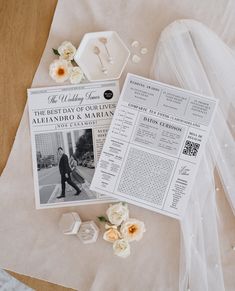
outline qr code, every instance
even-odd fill
[[[197,156],[198,150],[199,150],[200,144],[187,140],[186,140],[183,151],[183,154],[191,156]]]

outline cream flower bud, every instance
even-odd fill
[[[74,57],[76,52],[76,48],[72,45],[72,43],[68,41],[65,41],[59,46],[58,51],[60,55],[60,59],[69,60],[73,60]]]
[[[122,237],[128,241],[137,241],[141,239],[143,235],[143,234],[146,230],[145,231],[145,226],[143,222],[136,219],[127,219],[122,225],[120,230]]]
[[[119,239],[121,240],[116,240],[113,245],[114,254],[120,257],[125,258],[129,256],[130,254],[130,246],[128,242],[124,239]]]
[[[81,71],[80,67],[76,66],[78,67],[71,67],[69,70],[70,77],[69,78],[71,83],[74,84],[80,83],[84,76],[82,70]]]
[[[65,81],[69,78],[69,67],[70,67],[67,61],[63,60],[54,60],[50,65],[49,70],[49,74],[53,80],[59,83],[61,83]]]
[[[110,206],[107,211],[106,213],[111,224],[117,225],[117,226],[119,225],[129,217],[129,212],[128,208],[126,204],[124,206],[121,202]]]

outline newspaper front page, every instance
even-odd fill
[[[116,106],[119,96],[119,87],[117,81],[104,82],[54,87],[28,89],[28,101],[30,122],[33,166],[36,208],[60,207],[112,201],[108,196],[89,190],[90,186],[97,162],[99,158]]]
[[[213,98],[203,96],[168,85],[133,75],[128,73],[115,113],[91,186],[92,190],[123,200],[172,217],[180,219],[184,213],[199,163],[218,102]]]

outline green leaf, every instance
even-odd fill
[[[74,59],[72,60],[71,61],[71,62],[73,66],[77,66],[77,64]]]
[[[107,218],[104,216],[98,216],[99,221],[104,222],[109,222]]]
[[[52,48],[53,51],[55,55],[61,56],[60,55],[57,49]]]

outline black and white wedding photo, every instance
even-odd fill
[[[85,200],[96,199],[96,194],[89,189],[90,184],[93,176],[95,167],[92,134],[92,129],[79,129],[81,130],[70,131],[43,133],[35,135],[36,155],[37,161],[38,183],[40,199],[40,205]]]

